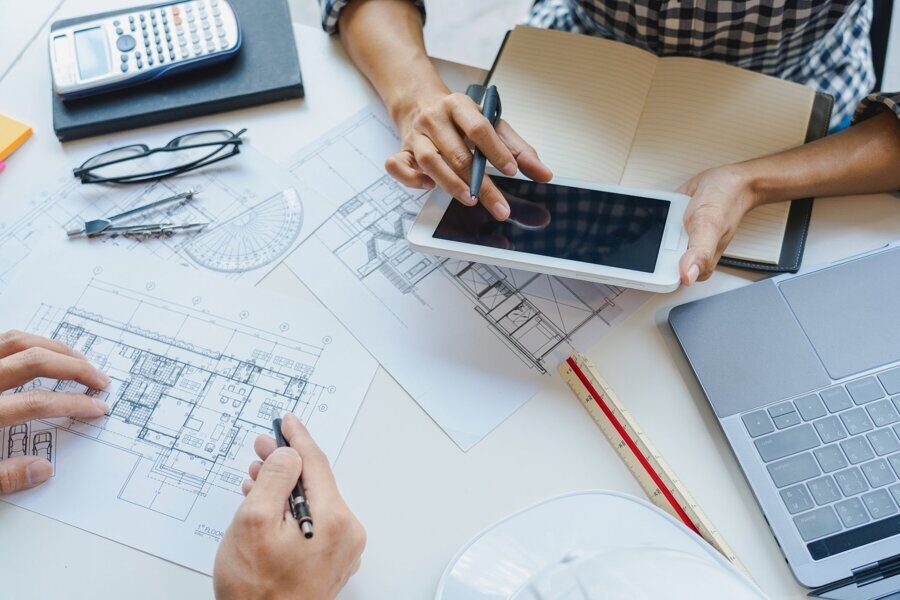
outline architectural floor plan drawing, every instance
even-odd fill
[[[10,205],[11,209],[0,216],[0,292],[4,288],[16,268],[35,247],[50,244],[65,252],[75,246],[114,246],[219,273],[254,285],[277,265],[306,235],[320,224],[333,209],[311,189],[305,187],[246,143],[239,154],[220,163],[157,182],[133,185],[83,184],[71,175],[70,165],[56,165],[48,169],[59,177],[46,181],[43,169],[15,179],[10,193],[29,200]],[[78,226],[86,220],[107,217],[191,189],[199,192],[191,201],[162,207],[158,212],[139,214],[139,222],[210,223],[199,233],[177,235],[166,239],[137,240],[124,238],[88,240],[67,238],[64,231]],[[99,150],[100,146],[84,149],[86,157]]]
[[[239,489],[254,455],[253,442],[260,433],[270,433],[272,419],[291,411],[302,419],[331,460],[336,458],[378,364],[321,305],[291,300],[292,311],[284,312],[285,300],[256,289],[251,296],[241,289],[192,274],[185,267],[168,268],[152,259],[95,261],[81,253],[47,271],[47,256],[34,256],[42,268],[26,269],[16,288],[30,293],[0,299],[0,329],[21,328],[65,342],[85,354],[91,362],[108,373],[113,383],[105,390],[87,390],[75,382],[36,380],[25,385],[100,396],[110,404],[109,414],[96,420],[47,419],[3,429],[0,448],[3,457],[31,454],[45,456],[55,465],[54,477],[46,485],[6,498],[11,502],[210,574],[216,546],[242,497]],[[54,280],[54,295],[39,298],[40,281]],[[351,378],[343,370],[348,363],[354,370]],[[71,502],[58,503],[61,493]]]
[[[406,232],[416,217],[421,206],[422,195],[411,195],[408,190],[386,175],[381,177],[339,207],[337,211],[321,226],[316,235],[342,263],[363,282],[373,274],[386,279],[402,294],[411,294],[424,303],[416,293],[416,286],[430,274],[439,269],[443,261],[436,257],[412,251],[406,243]]]
[[[305,185],[315,188],[337,208],[284,263],[328,306],[463,450],[470,448],[533,395],[575,345],[591,345],[645,301],[647,293],[436,257],[412,251],[404,238],[424,202],[425,192],[408,189],[391,179],[383,170],[383,162],[400,144],[382,108],[373,106],[359,113],[292,158],[287,168]]]
[[[558,349],[562,346],[568,351],[570,341],[582,327],[589,327],[595,319],[610,326],[622,317],[623,309],[615,300],[625,292],[624,288],[590,283],[458,260],[445,260],[442,267],[447,275],[475,304],[475,310],[485,321],[494,333],[527,363],[544,373],[553,368]]]

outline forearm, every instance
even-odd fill
[[[341,41],[351,59],[373,85],[385,104],[395,122],[400,123],[414,107],[413,101],[430,95],[439,96],[446,95],[449,91],[438,75],[426,53],[422,31],[422,18],[416,6],[407,0],[353,0],[341,13],[339,27]]]
[[[769,156],[737,164],[735,167],[753,191],[758,204],[799,198],[892,191],[900,189],[900,120],[892,113],[885,111],[839,133],[808,144]]]

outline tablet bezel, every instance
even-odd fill
[[[436,238],[433,234],[453,199],[445,192],[438,189],[431,193],[407,235],[408,244],[416,251],[453,258],[619,286],[662,292],[674,291],[681,284],[677,265],[687,246],[687,236],[683,226],[684,213],[691,197],[682,194],[556,177],[550,183],[557,185],[616,193],[668,201],[670,205],[654,272],[650,273],[516,251]],[[513,179],[528,180],[518,173]]]

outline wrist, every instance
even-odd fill
[[[739,188],[744,191],[741,195],[746,212],[763,204],[775,201],[774,190],[772,178],[767,175],[764,165],[760,165],[758,161],[752,160],[727,166],[732,177],[736,178]]]

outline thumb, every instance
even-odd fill
[[[34,456],[20,456],[0,462],[0,495],[8,494],[37,486],[50,478],[53,472],[52,466],[46,459]]]
[[[713,223],[705,220],[696,220],[687,227],[689,236],[688,248],[680,260],[679,268],[682,283],[689,286],[699,280],[704,281],[711,276],[715,268],[719,253],[718,249],[722,238],[720,228]]]
[[[298,480],[301,472],[301,459],[297,452],[291,448],[285,447],[274,450],[264,462],[254,484],[247,497],[247,503],[254,504],[279,521],[283,518],[285,504]]]
[[[696,175],[687,181],[683,183],[676,189],[676,193],[683,194],[693,197],[697,189],[701,174]]]

